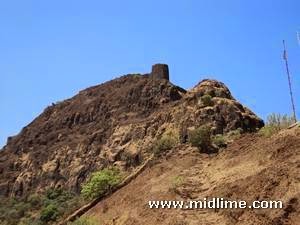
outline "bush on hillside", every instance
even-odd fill
[[[59,216],[59,211],[57,206],[53,204],[50,204],[46,206],[46,207],[42,209],[40,216],[40,220],[44,222],[55,221],[56,221],[56,220]]]
[[[212,143],[216,145],[217,147],[222,148],[227,146],[227,138],[223,135],[219,134],[215,136],[212,138]]]
[[[272,126],[265,126],[263,127],[259,130],[259,134],[263,136],[269,138],[267,137],[271,137],[271,136],[279,131],[278,129]]]
[[[213,106],[214,104],[213,100],[212,99],[211,95],[206,94],[201,97],[201,102],[202,102],[204,106]]]
[[[68,214],[72,212],[79,207],[84,203],[83,199],[71,192],[64,190],[60,188],[51,188],[47,190],[42,194],[34,193],[25,197],[16,199],[12,198],[13,199],[1,198],[0,201],[0,224],[15,225],[38,225],[47,224],[50,222],[59,220],[59,218]]]
[[[107,168],[93,173],[92,174],[90,178],[82,187],[81,193],[84,198],[87,199],[93,199],[99,197],[105,193],[110,191],[115,186],[120,183],[121,179],[120,172],[116,169],[112,168],[112,169]]]
[[[203,151],[211,146],[212,142],[211,135],[211,130],[209,126],[204,125],[192,131],[190,131],[189,136],[189,141],[193,147],[195,147],[199,148],[199,150]]]
[[[166,133],[159,139],[154,142],[152,147],[155,155],[160,155],[161,153],[171,149],[179,142],[178,137],[172,132],[168,133]]]

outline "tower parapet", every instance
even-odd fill
[[[154,78],[159,79],[164,79],[169,80],[169,72],[168,65],[166,64],[156,64],[152,66],[152,70],[150,75]]]

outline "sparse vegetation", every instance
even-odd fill
[[[184,177],[180,176],[177,176],[173,178],[171,183],[171,187],[170,190],[175,191],[176,191],[177,188],[181,186],[184,182]]]
[[[213,106],[214,104],[213,99],[212,101],[212,96],[207,94],[203,95],[201,98],[201,102],[202,102],[204,106]]]
[[[52,203],[51,203],[45,207],[41,210],[40,220],[44,222],[55,221],[56,221],[56,220],[59,216],[59,211],[57,207],[57,206]]]
[[[269,138],[267,137],[271,137],[271,136],[279,131],[280,130],[276,129],[276,127],[264,125],[266,126],[262,127],[259,131],[259,134],[263,136]]]
[[[62,189],[56,189],[52,188],[47,190],[44,194],[33,194],[23,198],[19,199],[12,199],[8,201],[5,199],[0,199],[1,202],[0,207],[0,224],[13,225],[39,225],[50,224],[56,221],[61,217],[69,213],[80,206],[84,202],[81,198],[77,196],[73,193],[66,191]]]
[[[91,177],[88,180],[82,187],[81,193],[84,198],[87,199],[93,199],[99,197],[105,193],[110,191],[115,186],[120,183],[121,180],[120,171],[114,168],[106,168],[102,170],[92,173]]]
[[[220,148],[228,146],[227,145],[227,137],[223,136],[225,135],[217,134],[219,135],[215,135],[212,139],[212,143],[216,145],[216,146]]]
[[[141,77],[141,74],[137,73],[135,74],[129,74],[132,76],[136,78],[137,77]]]
[[[295,118],[293,116],[289,116],[285,114],[284,115],[272,113],[267,117],[267,121],[266,125],[269,126],[275,127],[279,129],[284,129],[288,127],[294,123],[295,122]]]
[[[226,135],[229,140],[233,140],[240,137],[243,132],[242,128],[238,128],[234,130],[228,132],[227,135]]]
[[[69,222],[68,225],[99,225],[99,223],[93,218],[84,216],[82,217],[81,217],[73,222]]]
[[[221,106],[222,105],[226,104],[226,101],[223,97],[220,101]]]
[[[153,151],[155,155],[158,155],[165,151],[172,149],[178,142],[178,138],[173,132],[169,132],[167,133],[166,133],[159,139],[154,142],[153,147]]]
[[[220,89],[215,89],[215,97],[221,97],[221,99],[224,95],[224,90]],[[223,101],[225,100],[223,99],[222,99]]]
[[[211,131],[210,127],[206,125],[204,125],[192,131],[190,131],[189,136],[189,141],[193,147],[198,147],[200,151],[201,149],[202,151],[205,149],[209,148],[211,145],[212,144]]]
[[[295,121],[294,117],[293,116],[289,116],[285,114],[284,115],[272,113],[267,117],[267,121],[265,126],[262,128],[261,128],[259,132],[262,136],[269,137],[278,132],[282,129],[284,129],[288,127],[294,123]]]
[[[41,195],[35,194],[31,194],[33,195],[29,195],[29,197],[27,199],[28,203],[30,204],[31,208],[36,209],[40,208],[42,205],[42,200]]]

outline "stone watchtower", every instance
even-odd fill
[[[168,65],[166,64],[156,64],[152,66],[151,77],[155,78],[156,79],[164,79],[169,80],[169,72]]]

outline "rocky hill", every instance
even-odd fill
[[[264,122],[234,98],[225,84],[215,80],[204,79],[188,91],[171,83],[168,66],[164,64],[155,64],[149,74],[128,74],[102,84],[85,89],[71,98],[49,106],[17,135],[8,138],[7,143],[0,151],[0,202],[0,225],[28,225],[65,224],[77,209],[83,206],[75,216],[83,214],[94,217],[105,224],[176,224],[220,224],[254,224],[269,225],[298,224],[299,175],[299,132],[297,128],[271,139],[260,136],[257,131],[264,126]],[[222,196],[226,198],[238,198],[247,200],[271,198],[284,200],[287,205],[284,209],[272,211],[224,211],[214,213],[210,211],[183,211],[179,213],[174,211],[151,210],[145,206],[150,198],[193,199],[204,196]],[[102,201],[93,201],[88,203],[79,195],[83,184],[93,172],[113,167],[122,172],[123,179],[116,193],[108,192],[109,196]],[[202,130],[209,133],[211,144],[197,148],[193,147],[192,135]],[[180,182],[173,180],[180,177]]]
[[[141,163],[151,154],[151,144],[167,132],[171,132],[178,136],[178,140],[182,143],[186,142],[188,129],[189,130],[204,124],[210,124],[213,134],[221,134],[238,129],[245,132],[254,131],[263,126],[263,121],[233,98],[229,90],[223,83],[213,80],[203,80],[192,89],[187,91],[169,82],[168,65],[158,64],[153,66],[151,73],[143,75],[137,74],[126,75],[111,81],[81,91],[74,97],[48,107],[16,136],[8,138],[7,145],[0,151],[0,196],[22,196],[32,192],[44,191],[46,187],[64,187],[79,193],[81,184],[91,172],[111,165],[115,165],[123,170],[129,171]]]

